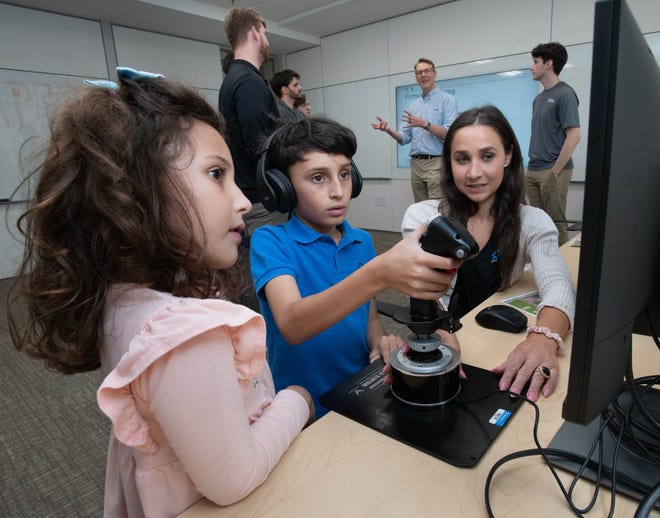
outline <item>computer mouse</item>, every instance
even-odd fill
[[[510,306],[504,305],[493,305],[483,309],[477,314],[475,318],[478,324],[487,328],[513,333],[518,333],[527,329],[527,317],[520,311]]]

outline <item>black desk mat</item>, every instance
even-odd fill
[[[464,364],[463,368],[468,380],[462,380],[460,393],[450,403],[432,408],[421,408],[405,404],[393,396],[388,385],[383,384],[383,361],[376,361],[318,398],[320,403],[325,407],[366,426],[458,467],[473,467],[501,431],[523,401],[497,392],[499,377],[484,369]]]

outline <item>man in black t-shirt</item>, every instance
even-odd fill
[[[256,184],[256,175],[257,165],[263,143],[275,128],[278,115],[276,101],[267,82],[258,70],[269,57],[269,44],[266,34],[266,23],[256,10],[248,8],[232,8],[224,21],[225,32],[233,50],[234,58],[230,65],[219,92],[219,110],[226,120],[226,138],[234,163],[236,184],[254,205],[245,217],[247,235],[251,235],[254,229],[267,224],[277,224],[286,220],[286,216],[277,212],[271,213],[264,208],[257,195]]]

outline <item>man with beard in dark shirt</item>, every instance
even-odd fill
[[[265,209],[258,198],[256,186],[256,172],[262,144],[275,128],[278,115],[276,101],[266,80],[261,76],[259,69],[269,58],[269,44],[266,34],[266,23],[258,12],[250,8],[232,8],[224,20],[224,28],[235,58],[230,65],[219,92],[219,110],[226,120],[226,138],[234,163],[236,183],[253,205],[252,209],[245,215],[248,236],[258,227],[268,224],[276,224],[286,221],[286,216],[277,212],[271,213]]]

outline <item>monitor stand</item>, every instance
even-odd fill
[[[461,467],[471,467],[475,465],[518,408],[523,401],[498,392],[499,377],[489,371],[469,365],[461,364],[468,380],[462,380],[460,393],[451,401],[441,405],[423,408],[404,403],[393,396],[389,386],[384,384],[383,361],[379,360],[370,364],[361,371],[319,397],[319,401],[323,406],[355,421],[449,463]]]
[[[616,490],[639,500],[643,499],[646,495],[660,480],[660,464],[654,464],[649,459],[641,457],[630,451],[623,442],[619,450],[616,468]],[[564,450],[585,457],[600,428],[600,416],[586,426],[565,422],[548,446],[548,448]],[[660,389],[651,389],[641,397],[651,414],[660,420]],[[616,439],[609,430],[605,430],[603,434],[604,441],[603,454],[603,463],[610,468]],[[551,463],[575,474],[580,466],[574,462],[554,456],[549,456]],[[627,392],[623,392],[619,397],[619,402],[622,407],[628,408],[631,403],[631,398]],[[655,444],[656,451],[660,450],[660,436],[643,435],[644,439]],[[586,468],[583,475],[590,480],[595,481],[595,473]],[[603,474],[601,483],[611,489],[611,479]],[[635,408],[631,413],[636,417],[640,417],[639,411]],[[597,449],[592,456],[593,461],[597,461]],[[660,502],[655,506],[660,507]]]

